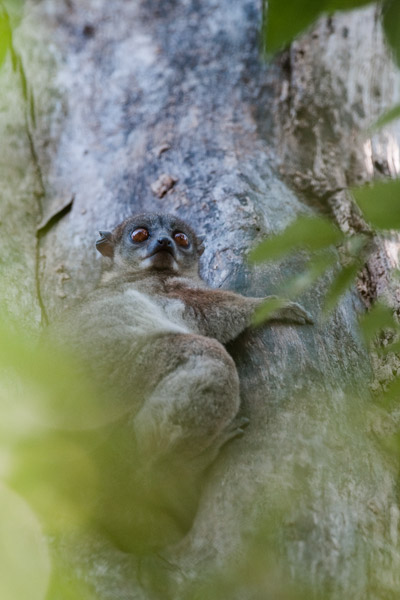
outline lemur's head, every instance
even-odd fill
[[[100,238],[96,243],[96,247],[99,252],[112,260],[112,267],[127,274],[139,274],[145,271],[161,271],[188,276],[196,275],[198,271],[198,259],[204,249],[201,241],[190,226],[174,215],[153,213],[142,213],[128,218],[116,227],[112,232],[100,231]]]

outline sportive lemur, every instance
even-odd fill
[[[121,548],[131,550],[142,544],[154,549],[180,537],[191,524],[202,475],[226,442],[241,433],[247,420],[237,417],[240,405],[239,380],[235,364],[223,345],[233,340],[251,324],[253,313],[266,299],[246,297],[230,291],[209,288],[199,275],[199,258],[203,251],[203,243],[185,222],[171,214],[144,213],[127,218],[111,232],[101,231],[95,248],[106,258],[107,264],[98,287],[50,328],[50,336],[68,346],[79,357],[82,368],[98,385],[100,402],[109,402],[115,406],[118,424],[107,437],[111,451],[104,452],[99,462],[104,481],[99,494],[98,513],[106,529]],[[312,322],[309,314],[297,303],[287,301],[269,319],[300,324]]]

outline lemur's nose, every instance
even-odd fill
[[[163,236],[164,237],[159,237],[157,240],[157,245],[162,248],[168,248],[172,247],[172,241],[169,237]]]

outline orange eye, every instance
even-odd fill
[[[174,239],[177,244],[178,245],[182,247],[186,248],[189,246],[189,242],[188,238],[185,234],[181,232],[178,232],[174,234]]]
[[[149,233],[147,229],[143,228],[138,228],[131,233],[131,237],[133,241],[139,243],[143,242],[148,239],[149,235]]]

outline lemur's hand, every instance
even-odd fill
[[[313,324],[314,321],[310,313],[299,304],[295,302],[287,301],[282,301],[284,302],[283,306],[282,306],[272,313],[268,320],[275,321],[282,321],[301,325],[308,324]]]

